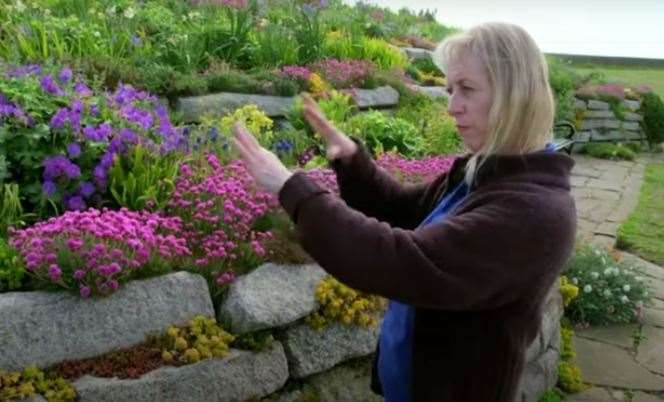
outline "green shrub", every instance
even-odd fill
[[[552,390],[548,390],[541,394],[538,398],[538,402],[562,402],[565,398],[565,394],[561,391],[558,389],[550,389]]]
[[[17,251],[10,246],[3,237],[0,237],[0,292],[15,290],[19,289],[23,286],[24,282],[27,278],[27,273],[22,260]]]
[[[620,261],[603,249],[588,245],[578,246],[568,265],[566,274],[570,281],[580,288],[579,296],[572,301],[566,311],[566,316],[575,323],[586,323],[592,325],[603,325],[611,323],[628,323],[636,321],[639,317],[639,313],[643,308],[644,303],[648,301],[648,291],[647,284],[639,268],[632,264]]]
[[[643,127],[649,142],[651,146],[659,143],[664,142],[664,104],[660,96],[653,92],[650,92],[643,95],[641,108],[643,111]]]
[[[609,143],[611,142],[595,143],[590,142],[582,147],[579,152],[588,154],[593,157],[605,159],[629,160],[633,160],[636,156],[634,151],[630,147],[626,146],[621,143]]]
[[[262,31],[256,33],[256,46],[252,53],[253,66],[278,67],[285,65],[292,65],[297,64],[299,60],[298,53],[298,44],[291,30],[283,26],[276,23],[268,23]]]
[[[377,111],[369,111],[371,112],[362,113],[355,116],[348,120],[344,126],[344,131],[349,135],[355,136],[363,140],[366,146],[376,154],[389,151],[395,151],[407,157],[415,157],[420,156],[424,153],[425,143],[424,139],[420,136],[416,127],[412,124],[404,119],[393,117],[388,117],[384,113]]]
[[[395,117],[405,119],[417,127],[426,144],[425,149],[425,153],[429,155],[447,155],[457,153],[463,149],[463,144],[458,132],[454,119],[446,113],[446,107],[445,103],[434,101],[423,95],[414,97],[411,101],[405,104],[396,112]]]
[[[404,68],[408,63],[408,59],[401,51],[382,39],[372,38],[365,37],[361,42],[361,48],[362,52],[359,58],[369,60],[376,64],[380,68],[386,70],[394,68]]]
[[[116,158],[109,172],[110,191],[117,204],[132,210],[161,210],[170,199],[180,163],[176,154],[172,153],[163,156],[148,150],[139,144],[132,149],[128,154]]]
[[[556,121],[565,120],[572,121],[574,114],[574,75],[573,71],[559,60],[555,58],[549,58],[548,64],[549,66],[549,82],[554,94],[555,104],[556,109],[555,116]]]

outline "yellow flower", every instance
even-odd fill
[[[311,73],[309,79],[309,88],[311,92],[315,95],[321,95],[327,92],[331,89],[329,85],[325,82],[321,76],[316,73]]]

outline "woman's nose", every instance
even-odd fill
[[[463,111],[463,107],[462,103],[456,94],[451,94],[448,99],[448,113],[453,116],[461,114]]]

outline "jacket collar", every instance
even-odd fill
[[[513,155],[495,154],[488,157],[477,173],[471,189],[479,188],[493,183],[506,182],[527,182],[535,184],[558,187],[570,191],[570,185],[569,177],[575,162],[570,156],[561,153],[540,151],[531,153]],[[457,183],[464,179],[466,164],[473,154],[466,154],[456,159],[451,168],[449,176],[451,183]]]

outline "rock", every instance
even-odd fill
[[[632,112],[639,110],[641,106],[641,102],[640,101],[632,100],[624,100],[623,103],[624,106],[631,111],[634,111]]]
[[[664,376],[664,329],[646,325],[643,329],[643,333],[646,338],[639,346],[636,360],[644,367],[654,373],[656,373],[661,376]],[[658,390],[664,390],[664,382],[662,382],[662,387]]]
[[[664,382],[661,377],[653,373],[635,361],[628,350],[600,342],[574,337],[574,343],[577,355],[576,361],[581,370],[584,381],[597,385],[646,391],[664,391]]]
[[[638,324],[630,324],[628,325],[599,326],[577,331],[575,336],[582,338],[614,345],[623,348],[633,348],[633,334],[638,328]]]
[[[602,128],[604,123],[604,120],[592,119],[586,119],[582,121],[581,130],[590,130],[598,128]]]
[[[587,103],[583,100],[576,98],[574,100],[574,109],[581,110],[586,110],[587,108]]]
[[[616,129],[621,127],[621,124],[622,122],[616,119],[607,119],[603,120],[603,126],[601,127],[608,129]]]
[[[227,322],[226,318],[230,319],[231,331],[238,334],[269,328],[280,327],[293,322],[315,311],[319,307],[314,294],[316,286],[327,274],[317,265],[286,266],[269,263],[261,266],[249,274],[239,278],[231,285],[227,296],[219,308],[219,321]]]
[[[558,350],[559,346],[560,320],[563,314],[563,301],[559,289],[557,281],[550,290],[544,305],[541,328],[542,340],[542,345],[545,351],[550,348]]]
[[[349,359],[368,355],[374,352],[378,340],[379,328],[364,328],[354,325],[346,325],[335,323],[320,331],[313,329],[305,322],[286,330],[277,336],[283,343],[288,358],[291,376],[295,378],[302,378],[331,368],[339,363]]]
[[[408,58],[413,59],[425,59],[429,58],[429,60],[432,56],[432,51],[426,49],[409,47],[403,47],[405,48],[401,48]]]
[[[399,94],[396,90],[389,86],[384,86],[372,90],[364,89],[353,89],[354,98],[359,108],[363,109],[370,108],[395,106],[399,100]]]
[[[447,99],[449,96],[445,87],[437,86],[427,86],[411,85],[410,87],[415,90],[419,92],[423,93],[430,97],[434,99],[443,98]]]
[[[577,394],[573,394],[569,396],[565,399],[565,402],[617,402],[613,399],[608,391],[602,388],[594,387]]]
[[[248,104],[256,104],[258,108],[271,117],[282,116],[286,116],[289,112],[293,104],[295,97],[286,97],[262,95],[250,94],[228,93],[219,93],[200,96],[183,97],[178,99],[175,106],[175,110],[182,113],[183,119],[187,122],[193,122],[200,121],[201,117],[207,114],[223,115],[231,112]]]
[[[341,401],[354,402],[383,402],[383,398],[373,393],[370,388],[371,370],[371,358],[364,358],[338,366],[330,370],[308,377],[305,381],[304,386],[300,389],[280,395],[276,402],[299,402],[305,400],[314,400],[320,402],[337,402]]]
[[[112,350],[129,347],[144,341],[149,333],[166,330],[170,324],[183,324],[196,315],[215,316],[206,280],[200,276],[185,272],[179,272],[147,280],[130,282],[109,297],[85,299],[65,292],[13,292],[0,295],[0,370],[20,370],[31,363],[43,367],[68,359],[80,359],[96,356]]]
[[[554,386],[557,381],[557,367],[559,356],[557,350],[549,350],[535,361],[527,364],[521,379],[520,390],[518,394],[520,397],[519,401],[528,402],[537,402],[540,394]]]
[[[587,108],[591,110],[608,110],[610,109],[610,105],[606,102],[590,99],[587,104]]]
[[[624,121],[623,123],[622,121],[621,127],[625,130],[633,131],[640,130],[640,124],[637,122],[630,122]]]
[[[640,114],[632,112],[629,112],[625,113],[625,120],[630,121],[639,121],[637,122],[643,121],[643,116]]]
[[[585,112],[584,117],[587,119],[602,119],[606,118],[615,119],[615,116],[612,110],[592,110],[590,111]]]
[[[73,384],[77,391],[81,402],[134,402],[171,401],[175,402],[236,401],[267,396],[282,387],[288,378],[288,368],[282,345],[278,342],[274,342],[271,348],[260,353],[232,350],[228,357],[221,359],[207,359],[195,364],[178,367],[163,367],[146,374],[138,379],[101,378],[86,376],[78,380]]]

